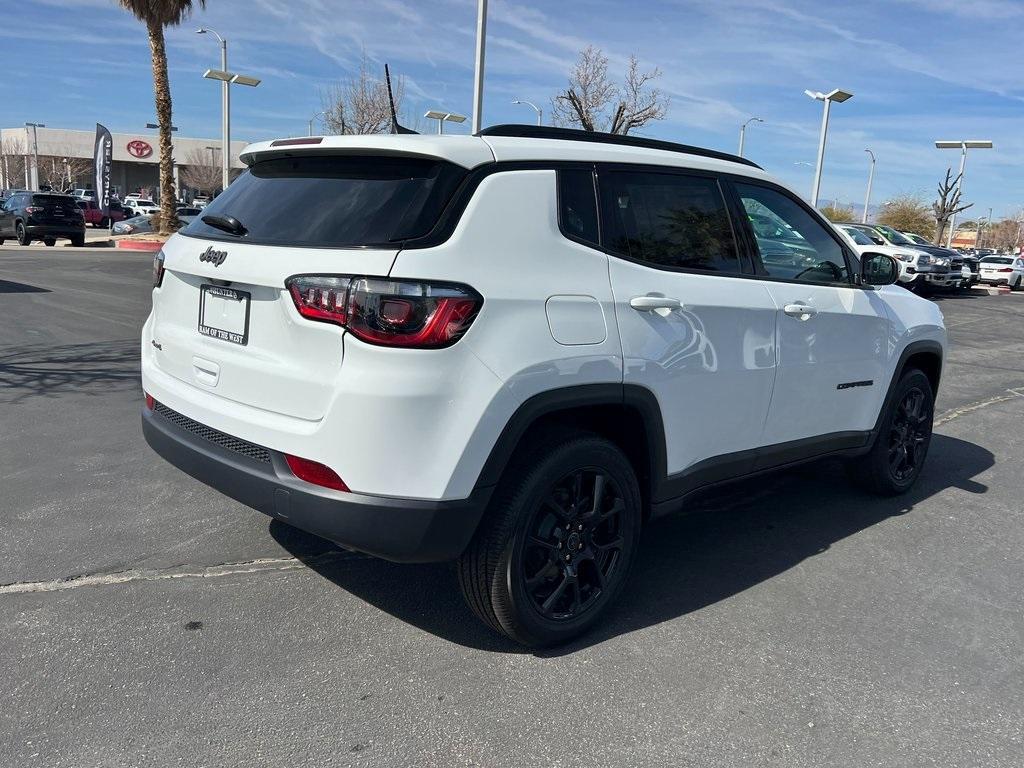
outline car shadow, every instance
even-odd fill
[[[977,291],[973,290],[950,292],[935,292],[928,296],[930,300],[940,302],[950,300],[979,299],[982,298],[987,298],[989,294],[979,291]]]
[[[981,495],[989,489],[972,478],[994,465],[993,453],[975,444],[942,435],[934,435],[926,468],[914,488],[906,495],[885,499],[862,492],[849,482],[841,463],[832,459],[736,483],[706,493],[688,502],[686,513],[651,522],[646,528],[632,573],[617,604],[594,630],[569,644],[536,652],[539,657],[566,655],[612,638],[686,615],[762,583],[812,557],[826,553],[833,544],[889,518],[909,513],[921,502],[951,487]],[[482,625],[462,602],[453,564],[402,565],[334,550],[338,556],[324,556],[331,544],[275,521],[270,524],[270,533],[283,547],[328,580],[379,609],[432,634],[461,645],[487,651],[522,653],[531,652],[506,640]]]
[[[4,280],[0,280],[0,294],[33,293],[47,293],[51,292],[49,289],[27,284]]]

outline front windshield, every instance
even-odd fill
[[[852,227],[844,227],[843,231],[853,240],[855,244],[863,246],[870,246],[874,244],[868,236],[862,232]]]
[[[876,225],[876,229],[882,233],[889,241],[895,245],[914,245],[914,242],[899,232],[889,227],[882,225]]]

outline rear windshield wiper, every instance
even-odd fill
[[[237,219],[231,216],[224,216],[209,214],[201,217],[201,220],[208,225],[239,237],[244,236],[249,231]]]

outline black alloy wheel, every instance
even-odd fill
[[[519,577],[534,609],[545,619],[556,621],[579,617],[598,602],[609,582],[617,577],[616,571],[622,562],[623,536],[623,517],[627,510],[621,489],[611,476],[596,468],[587,468],[570,473],[557,482],[532,516],[520,561]]]
[[[931,434],[932,422],[929,396],[919,387],[913,387],[904,393],[900,402],[897,406],[890,427],[888,453],[890,471],[894,480],[899,483],[904,483],[920,470]]]
[[[487,625],[518,643],[533,647],[562,644],[595,626],[622,591],[638,546],[642,521],[642,500],[634,466],[619,447],[607,439],[591,433],[564,428],[552,428],[526,438],[508,464],[472,542],[460,558],[457,568],[461,590],[471,610]]]
[[[31,244],[31,238],[28,234],[24,225],[22,222],[18,222],[16,229],[16,237],[19,244],[23,246],[27,246]]]

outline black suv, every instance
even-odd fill
[[[53,246],[58,238],[70,238],[72,245],[80,247],[85,245],[85,222],[75,198],[69,195],[44,192],[19,192],[12,195],[0,208],[0,245],[8,238],[16,239],[20,245],[28,245],[35,239],[40,239],[48,246]]]

